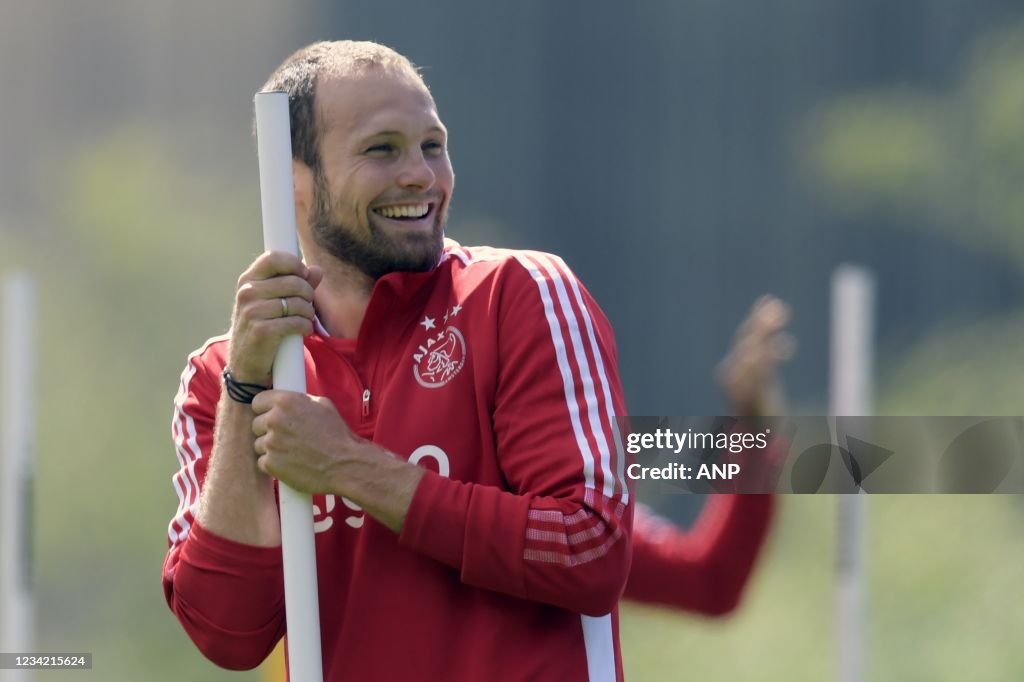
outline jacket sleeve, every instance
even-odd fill
[[[613,419],[625,413],[611,328],[600,309],[561,260],[546,254],[522,252],[504,265],[497,290],[497,385],[493,399],[493,425],[498,461],[507,485],[503,488],[451,480],[428,471],[416,491],[400,539],[401,543],[458,569],[463,582],[595,616],[613,611],[624,587],[630,561],[631,495],[625,478],[624,450],[614,436]]]
[[[171,481],[178,498],[178,508],[168,527],[169,549],[164,562],[162,580],[167,603],[191,639],[205,656],[222,667],[239,670],[254,668],[264,660],[284,633],[284,600],[281,550],[240,544],[220,537],[202,528],[194,518],[212,447],[215,409],[220,394],[219,367],[209,367],[210,358],[200,351],[189,357],[174,404],[172,435],[180,466]]]
[[[764,542],[774,511],[774,497],[766,494],[752,495],[715,494],[711,496],[692,530],[686,531],[659,517],[642,505],[638,504],[633,539],[633,561],[624,597],[628,599],[718,616],[731,612],[738,604]]]

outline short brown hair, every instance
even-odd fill
[[[372,68],[381,68],[413,77],[426,87],[417,67],[407,58],[389,47],[374,42],[344,40],[317,42],[300,49],[285,60],[271,75],[261,91],[286,91],[289,97],[292,155],[315,171],[320,171],[319,128],[316,111],[316,92],[319,79],[323,76],[359,73]]]

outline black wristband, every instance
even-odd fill
[[[222,376],[226,390],[230,398],[237,402],[245,404],[251,404],[256,396],[261,392],[270,388],[262,385],[240,382],[234,379],[226,367],[222,372]]]

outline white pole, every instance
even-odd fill
[[[289,673],[291,682],[319,682],[323,680],[312,501],[310,497],[281,484],[279,492],[285,589]],[[255,95],[255,104],[264,243],[266,249],[299,254],[295,221],[288,95],[283,92],[263,92]],[[278,350],[273,367],[273,388],[306,393],[303,344],[301,336],[292,336],[285,339]]]
[[[875,282],[867,269],[843,264],[833,274],[831,289],[831,414],[835,416],[866,416],[870,414],[872,401],[874,298]],[[865,629],[865,536],[867,496],[863,494],[838,496],[839,514],[837,570],[837,615],[838,679],[842,682],[862,682],[866,664]]]
[[[32,586],[33,513],[32,499],[35,404],[35,350],[34,327],[35,297],[34,284],[28,273],[16,272],[5,278],[3,287],[2,400],[2,466],[0,470],[0,618],[0,651],[8,653],[30,653],[34,644],[34,616]],[[29,670],[1,670],[3,682],[22,682],[29,679]]]

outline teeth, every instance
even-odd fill
[[[379,214],[387,218],[411,218],[416,219],[421,218],[429,212],[429,204],[418,204],[416,205],[407,205],[382,207],[374,210]]]

